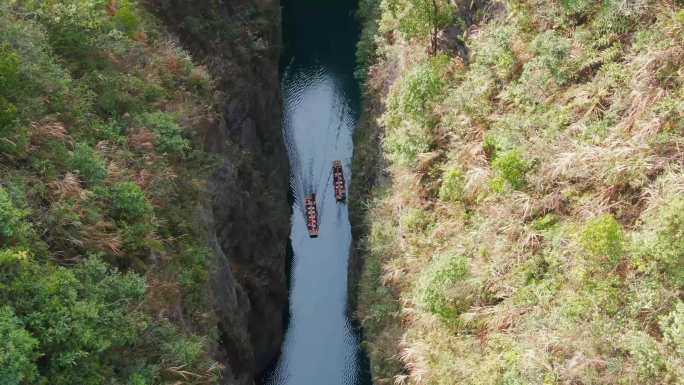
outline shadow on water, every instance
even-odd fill
[[[346,181],[351,180],[352,136],[359,116],[360,96],[358,85],[354,78],[355,52],[359,31],[354,15],[357,5],[356,0],[283,0],[283,36],[285,45],[281,62],[281,85],[284,102],[283,132],[292,172],[291,179],[292,228],[288,248],[289,265],[290,307],[286,323],[287,329],[280,357],[260,382],[271,385],[371,385],[368,361],[360,345],[360,329],[348,318],[347,299],[347,272],[351,241],[351,231],[346,203],[336,203],[332,187],[332,161],[341,159]],[[306,229],[303,202],[304,195],[316,193],[321,235],[316,239],[309,239]]]

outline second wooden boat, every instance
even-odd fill
[[[344,202],[346,199],[346,188],[342,164],[340,160],[334,160],[332,169],[333,177],[333,184],[335,196],[337,202]]]

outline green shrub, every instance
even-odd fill
[[[496,94],[497,90],[496,81],[494,74],[490,69],[483,66],[475,66],[466,73],[465,78],[459,86],[449,92],[449,99],[448,104],[453,106],[475,121],[482,123],[487,122],[493,110],[492,100]]]
[[[644,224],[644,230],[641,234],[637,234],[637,250],[634,260],[635,265],[642,270],[654,270],[662,272],[673,279],[679,286],[684,285],[684,238],[684,199],[677,197],[662,206],[655,214],[648,217]]]
[[[130,37],[131,37],[140,30],[141,22],[135,11],[134,6],[127,1],[126,0],[119,8],[116,13],[112,18],[112,21],[115,27],[123,32]]]
[[[26,384],[32,382],[36,375],[36,368],[34,361],[36,357],[35,350],[37,342],[23,326],[22,322],[15,316],[11,308],[3,305],[0,309],[0,344],[3,348],[0,351],[0,385],[15,385]]]
[[[418,285],[418,303],[425,310],[438,316],[443,320],[452,323],[458,323],[458,316],[469,308],[472,301],[470,290],[464,290],[467,286],[466,280],[469,275],[469,258],[462,256],[454,256],[446,255],[438,258],[436,262],[423,274]]]
[[[449,202],[454,202],[462,199],[464,192],[465,177],[460,169],[452,168],[447,170],[443,173],[442,180],[439,192],[439,196],[441,200]]]
[[[491,160],[495,159],[497,155],[498,147],[498,143],[494,135],[489,134],[485,134],[483,141],[482,147],[483,151],[487,157]]]
[[[183,251],[181,258],[179,269],[180,269],[178,280],[182,287],[185,307],[191,311],[197,311],[205,308],[208,300],[205,294],[207,289],[206,287],[209,277],[209,250],[202,248],[191,247]]]
[[[52,1],[30,0],[0,3],[0,305],[0,385],[48,384],[52,385],[159,384],[170,382],[218,384],[218,366],[206,357],[216,340],[215,317],[202,294],[202,282],[208,279],[209,269],[201,251],[179,264],[183,247],[181,239],[195,239],[203,230],[193,229],[185,217],[186,209],[160,210],[165,228],[165,262],[154,274],[171,283],[146,297],[145,277],[120,273],[89,253],[100,250],[107,260],[126,259],[127,270],[148,271],[149,266],[137,264],[157,240],[151,235],[157,225],[150,201],[135,183],[117,181],[151,167],[164,167],[164,172],[188,175],[203,165],[167,164],[168,155],[147,163],[147,155],[129,151],[126,132],[145,111],[156,110],[161,101],[171,110],[193,111],[207,99],[208,75],[200,70],[190,73],[192,58],[163,44],[168,34],[155,22],[145,42],[138,42],[146,16],[136,0],[74,0]],[[149,114],[150,129],[157,135],[156,150],[172,156],[184,156],[190,145],[173,114]],[[189,302],[196,302],[191,321],[185,314],[172,314],[173,330],[163,335],[155,332],[164,317],[155,317],[178,304],[177,297],[154,301],[181,286],[184,312]],[[74,197],[53,190],[49,182],[61,180],[67,170],[78,174],[91,193]],[[188,207],[195,204],[196,187],[164,180],[161,201],[182,195]],[[124,168],[110,182],[106,167],[110,157]],[[107,157],[92,145],[106,140]],[[201,330],[208,340],[191,334],[189,330]],[[173,88],[163,89],[161,82],[170,78]],[[171,68],[176,60],[179,69]]]
[[[9,100],[16,92],[19,82],[19,69],[20,61],[16,52],[7,44],[0,44],[0,154],[5,153],[12,155],[17,155],[23,153],[28,143],[28,135],[27,130],[16,126],[19,115],[16,106]]]
[[[28,251],[14,248],[0,248],[0,276],[1,280],[0,289],[5,289],[5,283],[9,282],[9,281],[22,265],[27,264],[29,260]],[[5,300],[1,296],[0,299]]]
[[[175,117],[167,113],[161,112],[143,114],[140,119],[142,124],[153,131],[157,135],[155,144],[159,152],[182,157],[190,148],[190,144],[189,140],[183,137],[183,129],[179,126]]]
[[[429,130],[422,126],[409,126],[403,125],[388,132],[383,143],[383,147],[388,154],[388,158],[400,165],[409,166],[415,165],[419,154],[429,151],[432,145],[433,138]]]
[[[115,219],[130,223],[140,222],[146,220],[152,212],[152,208],[146,198],[144,193],[137,184],[130,182],[121,182],[116,184],[110,189],[111,207],[112,215]]]
[[[15,156],[24,154],[27,148],[29,140],[28,131],[25,127],[18,125],[18,114],[16,106],[0,95],[0,156],[6,154]]]
[[[19,71],[20,59],[16,52],[7,44],[0,44],[0,96],[10,97],[15,91],[19,83]],[[0,120],[0,126],[2,123]]]
[[[138,222],[130,223],[124,222],[119,224],[123,240],[124,250],[131,252],[124,256],[124,266],[128,266],[134,256],[132,252],[140,250],[153,245],[149,236],[154,229],[154,228],[148,218],[141,218]]]
[[[10,195],[4,188],[0,187],[0,245],[9,246],[25,243],[28,238],[30,230],[30,226],[26,218],[30,214],[28,210],[23,209],[16,207],[12,200]]]
[[[169,362],[174,365],[193,365],[202,358],[204,351],[204,344],[202,339],[195,336],[185,336],[181,335],[176,332],[177,334],[167,341],[161,346],[162,350],[162,353]]]
[[[609,271],[616,267],[624,253],[624,237],[621,225],[609,214],[603,214],[592,219],[586,223],[580,234],[580,243],[589,256],[588,260],[591,268],[598,268],[604,271]]]
[[[533,52],[537,55],[537,60],[539,60],[551,74],[558,85],[563,85],[569,82],[573,78],[575,69],[574,64],[570,59],[570,51],[572,47],[572,43],[569,39],[562,37],[555,31],[548,31],[541,34],[533,41],[532,46]]]
[[[502,177],[498,176],[491,179],[488,184],[491,191],[495,193],[501,193],[505,192],[506,188],[506,182]]]
[[[587,17],[589,13],[593,10],[597,2],[593,0],[560,0],[563,10],[565,14],[571,17],[576,21],[580,20]]]
[[[418,233],[426,230],[431,223],[431,219],[429,213],[425,210],[417,208],[410,208],[401,216],[400,221],[402,228],[410,232],[414,233]]]
[[[107,177],[107,169],[105,161],[102,158],[97,151],[87,144],[79,143],[75,147],[68,162],[68,166],[70,169],[75,171],[86,184],[92,186],[100,183]]]
[[[521,76],[516,80],[507,84],[504,89],[498,96],[504,101],[512,104],[523,110],[529,111],[544,103],[548,97],[547,92],[549,89],[549,82],[551,75],[540,58],[535,58],[524,64]]]
[[[13,125],[18,117],[17,112],[16,106],[10,102],[4,97],[0,96],[0,129],[4,133],[9,129],[6,127]],[[7,135],[3,135],[3,137],[7,137]]]
[[[532,222],[531,226],[534,230],[541,231],[548,230],[557,224],[560,218],[556,214],[550,213],[540,218],[537,219]]]
[[[478,38],[475,42],[476,44],[472,51],[475,52],[474,65],[485,66],[492,70],[498,79],[503,81],[510,79],[516,66],[516,59],[510,47],[509,43],[513,30],[507,26],[496,26],[498,27],[485,31],[484,37]]]
[[[144,91],[148,85],[139,78],[123,73],[111,71],[105,72],[100,72],[92,71],[83,79],[88,83],[88,87],[94,92],[95,98],[94,102],[99,115],[106,119],[116,118],[127,113],[143,111],[146,107]]]
[[[420,125],[430,125],[432,109],[445,89],[444,73],[449,62],[448,55],[439,55],[426,62],[416,66],[393,87],[388,98],[388,107],[385,117],[386,123],[393,127],[399,126],[403,120],[408,119]]]
[[[207,349],[206,343],[204,339],[195,335],[188,334],[184,334],[173,325],[166,321],[162,321],[153,328],[151,335],[154,342],[158,344],[156,346],[160,361],[172,367],[181,367],[203,375],[207,375],[206,382],[213,383],[218,379],[218,368],[213,361],[206,356],[205,352]]]
[[[496,171],[498,176],[507,182],[514,189],[521,189],[526,184],[525,176],[530,168],[530,164],[524,160],[519,150],[510,150],[494,158],[492,164],[492,168]]]
[[[638,21],[647,10],[643,3],[638,1],[625,3],[619,0],[607,0],[602,2],[602,6],[596,16],[591,20],[592,28],[596,34],[596,40],[599,45],[607,45],[608,39],[617,40],[615,37],[629,32],[635,25],[635,21]]]
[[[659,323],[660,328],[663,333],[663,339],[665,343],[677,353],[680,357],[684,357],[684,302],[678,301],[673,310],[666,316],[662,317]]]
[[[668,96],[670,97],[665,97],[658,102],[654,110],[656,116],[661,117],[664,121],[663,131],[675,131],[684,128],[682,121],[684,120],[684,99],[677,97]]]
[[[157,84],[153,83],[146,83],[143,89],[143,98],[146,103],[151,105],[161,100],[166,99],[169,95],[168,91],[163,87]],[[209,87],[209,83],[208,79],[206,84],[200,83],[199,79],[197,84],[193,84],[198,90],[204,88],[199,88],[204,86]]]
[[[92,122],[91,128],[96,134],[96,138],[100,140],[107,140],[117,144],[122,145],[127,142],[127,138],[124,132],[124,124],[116,120],[112,119],[104,122],[102,121],[96,121]]]
[[[650,336],[644,332],[637,332],[629,337],[628,344],[629,352],[633,358],[636,367],[638,378],[645,383],[664,383],[660,381],[667,374],[667,368],[665,360],[659,351],[657,342]]]
[[[439,55],[424,63],[415,66],[402,80],[393,86],[388,97],[387,109],[383,117],[384,124],[388,131],[383,145],[391,159],[401,164],[409,166],[414,164],[418,154],[429,151],[433,140],[431,130],[435,122],[432,110],[439,97],[443,93],[445,85],[444,73],[449,60],[446,55]]]
[[[47,31],[38,22],[38,12],[27,10],[33,17],[19,17],[23,10],[16,9],[17,12],[0,12],[0,42],[8,42],[12,53],[10,63],[11,73],[9,85],[5,74],[5,85],[0,85],[0,96],[4,97],[15,105],[20,122],[39,121],[48,115],[59,114],[62,122],[77,123],[70,119],[83,118],[83,106],[87,105],[88,95],[81,92],[82,88],[73,83],[70,73],[63,67],[64,63],[56,58],[48,41],[49,37]],[[46,2],[33,2],[43,4]]]

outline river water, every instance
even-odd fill
[[[353,149],[352,137],[359,113],[359,89],[353,75],[355,60],[355,47],[359,31],[354,15],[356,1],[334,0],[283,0],[283,39],[285,44],[281,61],[281,84],[284,103],[284,134],[292,171],[291,184],[293,207],[291,238],[292,253],[290,276],[290,310],[288,326],[280,358],[263,382],[269,385],[370,385],[367,362],[360,347],[360,336],[347,315],[347,269],[351,239],[351,231],[346,204],[336,202],[333,191],[331,169],[333,160],[342,160],[347,184],[350,179],[350,168]],[[303,208],[303,196],[316,193],[321,235],[315,239],[308,238]]]

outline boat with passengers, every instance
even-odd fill
[[[344,202],[346,199],[346,188],[342,164],[340,160],[334,160],[332,168],[333,180],[333,184],[335,196],[337,202]]]
[[[311,194],[304,197],[304,202],[306,217],[307,230],[310,238],[317,238],[319,234],[319,228],[318,215],[316,205],[315,194]]]

